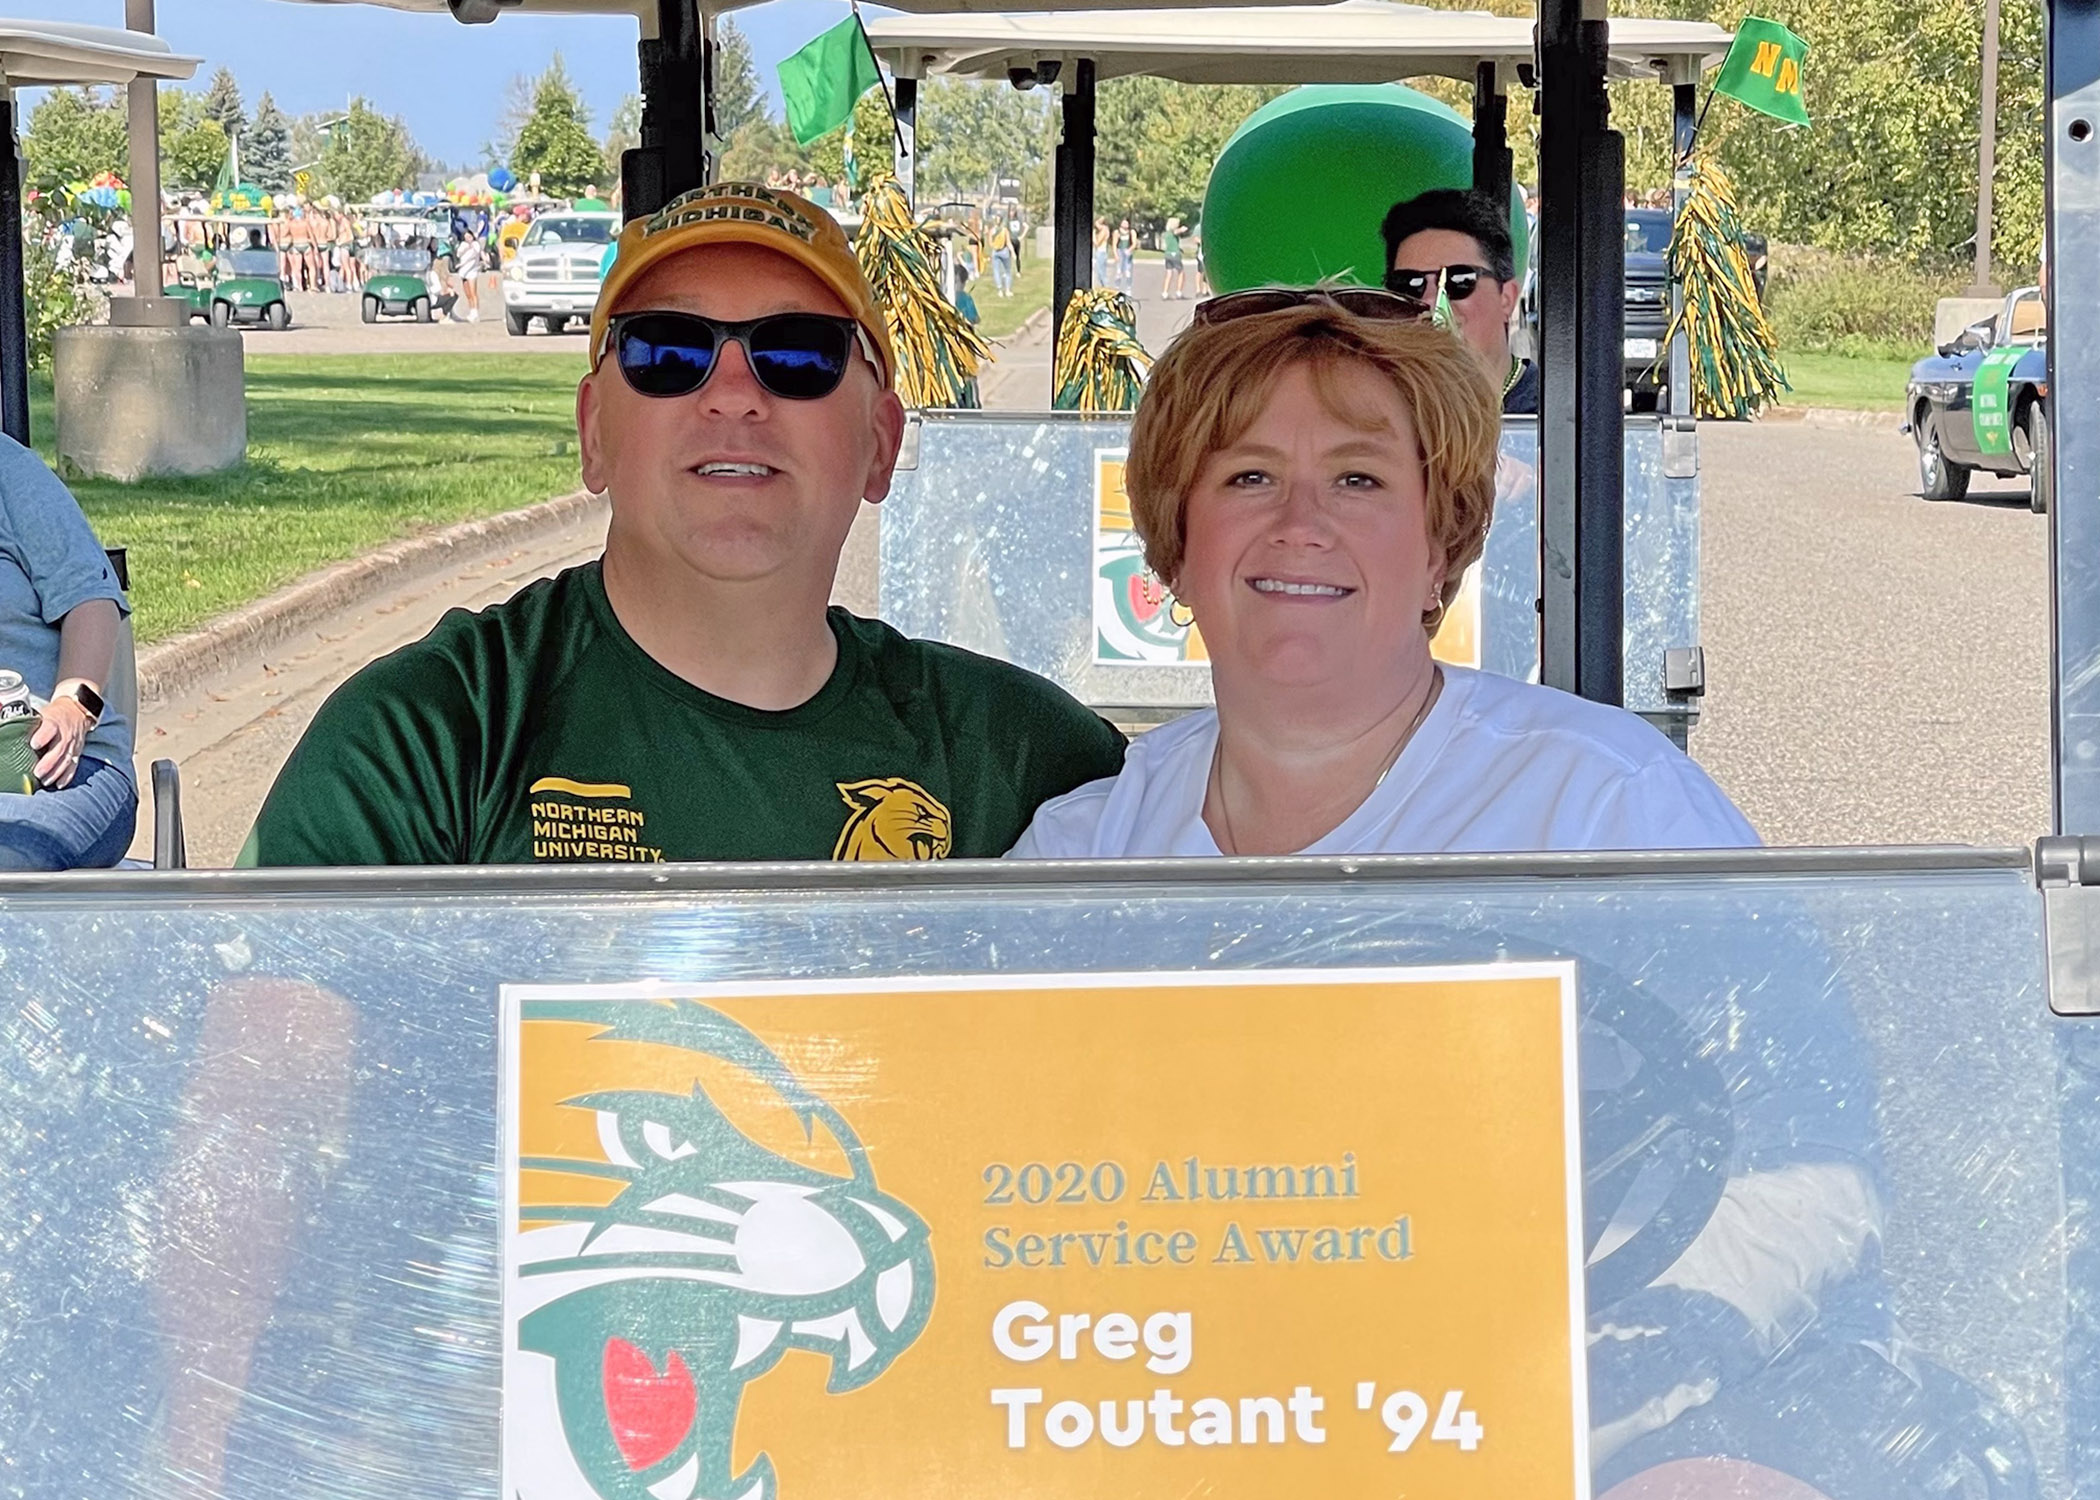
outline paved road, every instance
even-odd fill
[[[1917,499],[1909,440],[1890,431],[1774,423],[1704,428],[1704,635],[1711,690],[1692,748],[1773,843],[2025,842],[2044,829],[2048,812],[2046,524],[2026,510],[2024,486],[1982,482],[1969,502],[1937,505]],[[601,520],[500,558],[408,587],[146,715],[140,761],[171,753],[185,764],[192,856],[199,865],[230,860],[275,769],[328,689],[362,661],[420,635],[445,607],[484,605],[596,550]],[[576,350],[577,337],[508,340],[499,325],[363,328],[352,305],[331,331],[335,349],[358,342],[458,338],[461,348]],[[1049,384],[1046,340],[1010,348],[982,380],[989,406],[1040,410]],[[874,608],[874,512],[865,510],[841,569],[837,598],[862,612]],[[1157,300],[1157,266],[1139,265],[1141,334],[1157,350],[1186,320],[1190,304]],[[249,334],[251,347],[286,348],[290,334]]]
[[[2045,831],[2049,814],[2047,519],[2029,512],[2026,485],[1980,478],[1966,503],[1933,503],[1918,499],[1911,441],[1896,433],[1771,424],[1702,428],[1703,623],[1710,683],[1707,717],[1693,733],[1693,750],[1772,842],[2026,842]]]
[[[388,318],[367,326],[361,321],[359,297],[349,294],[288,293],[287,300],[293,324],[282,332],[249,325],[240,329],[247,354],[337,354],[516,353],[565,354],[582,361],[587,343],[587,320],[572,320],[562,335],[548,335],[540,325],[523,338],[508,335],[496,278],[485,278],[480,321],[473,323],[435,322],[423,325],[407,318]]]

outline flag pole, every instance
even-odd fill
[[[1705,119],[1712,106],[1717,90],[1710,86],[1707,98],[1698,115],[1683,152],[1677,164],[1681,168],[1690,163],[1696,153],[1696,145]]]

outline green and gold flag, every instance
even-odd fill
[[[1810,123],[1802,93],[1802,70],[1809,45],[1779,22],[1748,16],[1740,24],[1713,90],[1736,99],[1749,107],[1786,122],[1802,125]]]
[[[777,66],[789,126],[798,144],[806,146],[848,121],[859,98],[880,82],[880,74],[857,14],[826,31]]]

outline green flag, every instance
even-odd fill
[[[806,146],[849,120],[854,106],[866,91],[880,82],[880,75],[857,14],[817,37],[778,66],[778,74],[791,130],[798,144]]]
[[[1809,45],[1779,22],[1748,16],[1740,24],[1713,91],[1736,99],[1749,107],[1786,122],[1802,125],[1810,123],[1802,96],[1801,75]]]

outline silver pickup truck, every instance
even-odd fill
[[[605,259],[621,225],[617,213],[571,212],[545,213],[531,224],[501,281],[507,330],[512,336],[526,336],[535,317],[541,320],[551,334],[563,331],[572,316],[587,320],[596,305]]]

